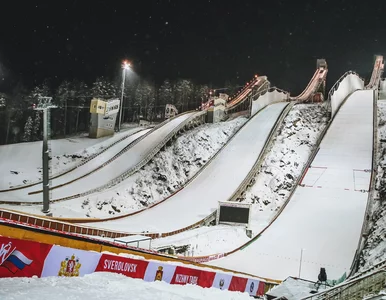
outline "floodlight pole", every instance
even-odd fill
[[[50,213],[49,206],[50,201],[49,192],[49,159],[48,138],[48,108],[44,108],[46,109],[43,109],[43,151],[42,155],[43,159],[43,207],[42,212],[46,215]]]
[[[43,111],[43,139],[42,156],[43,178],[43,207],[42,211],[46,216],[51,216],[49,205],[50,205],[50,197],[49,192],[50,188],[49,169],[49,149],[48,145],[49,131],[50,122],[49,121],[49,109],[57,107],[57,106],[51,104],[52,97],[40,97],[38,106],[34,109]]]
[[[122,68],[122,85],[121,100],[120,104],[119,119],[118,128],[118,132],[120,132],[121,128],[122,111],[123,109],[124,94],[125,82],[126,69],[124,68]]]
[[[301,248],[300,258],[299,269],[298,278],[300,278],[301,274],[302,261],[303,257],[303,250],[305,249]]]

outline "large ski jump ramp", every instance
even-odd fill
[[[92,223],[87,223],[87,226],[130,232],[148,231],[155,232],[169,232],[182,229],[202,220],[217,209],[218,201],[228,200],[238,188],[258,158],[276,122],[289,102],[282,102],[269,105],[253,117],[218,154],[192,182],[171,198],[150,209],[129,217],[111,221]]]
[[[67,185],[53,189],[51,198],[54,200],[73,196],[99,187],[114,179],[127,170],[133,167],[143,160],[165,137],[183,122],[193,116],[197,112],[190,112],[179,116],[157,129],[150,133],[136,144],[113,161],[97,171],[79,179]],[[35,185],[28,188],[0,193],[1,200],[7,201],[24,202],[37,202],[42,201],[42,193],[33,194],[29,195],[28,193],[40,190]],[[83,166],[74,172],[74,171],[52,180],[52,186],[56,186],[64,183],[73,181],[75,177],[80,175],[97,167],[93,162]],[[138,132],[127,139],[127,144],[142,136],[145,132]],[[116,147],[113,147],[105,152],[102,158],[107,156],[112,157],[116,154]],[[94,162],[102,162],[99,159]]]
[[[346,101],[340,109],[320,145],[320,149],[289,203],[275,222],[255,241],[248,246],[224,258],[213,261],[207,264],[236,270],[256,275],[279,280],[283,280],[289,276],[299,277],[301,251],[302,255],[300,277],[311,280],[316,281],[321,267],[326,268],[328,279],[336,279],[344,273],[349,271],[358,245],[368,197],[368,193],[362,191],[369,189],[372,165],[373,131],[373,90],[354,92]]]

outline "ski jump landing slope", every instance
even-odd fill
[[[87,223],[88,226],[128,232],[150,231],[155,232],[169,232],[182,229],[202,220],[217,209],[218,201],[227,201],[237,189],[254,164],[263,149],[271,130],[289,102],[282,102],[267,106],[253,117],[246,124],[211,162],[204,169],[191,183],[171,198],[150,209],[129,217],[111,221],[92,223]]]
[[[367,201],[368,193],[360,191],[369,189],[372,161],[373,133],[373,90],[368,91],[358,91],[352,94],[341,107],[322,141],[318,152],[301,183],[297,188],[292,198],[277,220],[255,241],[248,246],[224,258],[213,261],[207,264],[222,267],[279,280],[283,280],[289,276],[299,277],[300,257],[302,251],[302,256],[300,277],[306,279],[317,281],[318,275],[321,267],[325,267],[328,279],[336,279],[349,270],[354,257],[359,240]]]
[[[116,159],[102,168],[65,186],[59,187],[51,191],[52,195],[51,197],[54,201],[60,199],[77,195],[99,187],[118,177],[122,173],[138,164],[141,161],[171,132],[184,121],[193,116],[197,112],[190,112],[179,116],[152,132]],[[40,189],[35,186],[29,188],[1,193],[0,196],[2,201],[27,202],[35,203],[42,201],[42,193],[32,194],[27,194]],[[52,179],[52,186],[56,186],[71,181],[87,171],[91,171],[98,166],[93,163],[86,164],[77,170],[64,175],[56,179]],[[113,147],[105,152],[102,157],[113,157],[116,153],[117,148]],[[128,144],[143,135],[143,130],[131,136],[127,141]],[[95,162],[101,162],[99,157]],[[114,151],[114,153],[109,152]]]

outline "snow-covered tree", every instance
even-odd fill
[[[107,79],[103,77],[100,77],[96,79],[96,80],[93,84],[91,90],[91,96],[97,98],[105,99],[106,100],[117,96],[117,88],[112,82]]]
[[[183,80],[178,80],[175,85],[174,92],[175,90],[175,103],[178,108],[182,111],[188,109],[190,101],[192,98],[193,88],[193,84],[190,80],[182,79]]]
[[[42,85],[36,86],[35,87],[29,94],[26,99],[28,107],[29,107],[33,104],[38,104],[40,96],[41,97],[47,97],[51,96],[51,93],[48,81],[44,81]]]
[[[158,92],[160,105],[173,104],[173,91],[172,86],[169,80],[167,78],[160,87]]]
[[[29,116],[25,124],[24,128],[24,132],[22,140],[25,142],[27,142],[31,141],[32,132],[33,128],[33,121],[31,117],[32,116]]]
[[[6,95],[1,93],[0,94],[0,109],[5,107],[6,105]]]
[[[56,92],[55,99],[55,101],[58,105],[62,113],[61,114],[61,118],[62,130],[62,131],[65,137],[66,136],[67,128],[67,109],[69,105],[72,101],[74,97],[74,92],[72,89],[71,84],[69,81],[65,80],[59,86]]]
[[[76,93],[76,97],[78,101],[77,110],[76,124],[75,128],[75,132],[78,132],[79,120],[79,116],[80,112],[84,107],[86,103],[86,101],[89,101],[90,99],[88,87],[84,82],[80,82],[77,84]]]
[[[41,136],[41,118],[40,111],[36,111],[33,125],[32,138],[34,141],[39,140],[40,140]]]

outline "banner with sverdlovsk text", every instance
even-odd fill
[[[224,290],[246,292],[253,296],[264,295],[265,283],[254,278],[246,278],[220,272],[210,271],[167,263],[155,261],[148,261],[140,259],[135,259],[112,254],[104,254],[92,251],[88,251],[24,240],[9,238],[0,236],[0,277],[29,277],[36,276],[41,277],[54,276],[77,277],[101,271],[117,273],[122,274],[128,277],[142,279],[146,281],[163,281],[172,284],[192,284],[204,287],[212,287]]]

